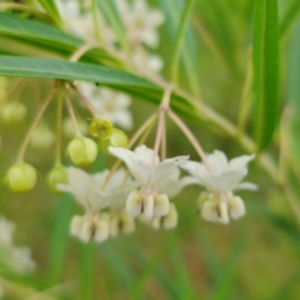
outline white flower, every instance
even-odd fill
[[[134,216],[139,216],[142,212],[146,218],[151,219],[153,216],[158,217],[166,215],[169,210],[169,200],[167,194],[158,194],[156,188],[160,183],[160,182],[169,178],[179,165],[184,164],[189,157],[177,157],[160,162],[159,157],[155,155],[153,150],[143,145],[136,148],[134,152],[127,149],[114,147],[109,147],[109,150],[112,154],[125,162],[129,170],[133,176],[142,186],[141,191],[134,191],[128,196],[126,204],[126,210]]]
[[[127,36],[131,44],[142,43],[149,47],[154,48],[158,47],[159,37],[157,29],[164,21],[164,17],[161,11],[157,10],[149,9],[149,8],[144,0],[135,0],[131,6],[126,0],[118,0],[117,3],[119,11],[126,29]]]
[[[169,211],[167,215],[159,218],[153,218],[152,222],[152,226],[156,229],[160,229],[162,227],[165,229],[172,229],[176,227],[177,226],[178,218],[178,213],[174,204],[173,202],[172,204],[171,202]]]
[[[56,0],[58,9],[66,26],[69,31],[87,41],[92,41],[96,39],[95,27],[93,22],[92,9],[91,3],[86,2],[82,2],[83,7],[81,7],[81,0]],[[105,42],[111,44],[116,41],[116,37],[113,31],[108,27],[103,18],[100,14],[97,14],[98,25],[101,30],[101,35]]]
[[[96,212],[106,207],[109,201],[110,197],[110,192],[105,190],[100,190],[103,183],[108,175],[109,171],[108,170],[92,175],[87,174],[86,172],[80,169],[72,167],[68,167],[68,184],[58,184],[57,189],[64,192],[69,192],[73,194],[78,203],[85,207],[87,211]]]
[[[26,247],[13,247],[11,252],[12,258],[12,262],[14,266],[14,267],[18,273],[23,274],[31,273],[35,268],[35,263],[31,258],[31,252],[30,248]]]
[[[149,69],[155,73],[159,74],[164,65],[162,58],[156,55],[145,53],[147,52],[138,51],[133,53],[133,62],[139,66],[140,67],[142,67],[148,70]]]
[[[129,234],[133,232],[135,229],[135,222],[132,216],[125,211],[121,211],[117,213],[111,213],[110,216],[110,234],[113,238],[117,236],[121,233]]]
[[[216,150],[213,153],[207,156],[208,166],[198,162],[189,161],[182,167],[185,169],[198,179],[198,183],[203,186],[208,190],[208,193],[202,193],[200,196],[201,216],[206,220],[225,224],[229,223],[230,218],[233,219],[237,219],[241,217],[245,214],[245,207],[241,198],[234,195],[231,191],[245,189],[252,190],[256,190],[257,186],[248,182],[241,183],[242,179],[246,176],[248,171],[247,166],[250,161],[254,159],[254,155],[244,155],[233,159],[229,161],[228,160],[223,152]]]
[[[92,104],[100,116],[109,119],[114,125],[118,125],[123,128],[129,130],[132,128],[133,124],[132,116],[129,110],[129,106],[131,105],[131,99],[126,95],[122,93],[115,92],[108,88],[99,88],[93,84],[85,83],[79,83],[78,86],[79,90],[83,93]]]
[[[13,243],[13,234],[15,230],[15,225],[14,223],[7,220],[3,217],[0,217],[0,244],[9,245]]]

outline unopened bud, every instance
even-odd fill
[[[136,191],[131,192],[128,197],[126,203],[126,211],[132,215],[132,216],[136,217],[141,214],[142,206],[142,201],[141,197],[140,192],[135,190]]]
[[[114,129],[112,123],[107,119],[100,117],[96,118],[91,122],[91,123],[89,127],[90,132],[92,136],[97,137],[104,140],[109,138],[112,136]]]
[[[57,165],[52,169],[48,175],[48,177],[47,181],[50,187],[53,192],[59,192],[59,190],[57,188],[57,184],[63,184],[68,182],[67,169],[67,168],[61,165]]]
[[[167,215],[169,211],[169,199],[167,195],[165,194],[160,194],[155,197],[154,210],[154,215],[155,217],[159,217]]]
[[[7,181],[11,189],[15,192],[23,192],[31,190],[35,185],[37,180],[37,173],[35,169],[35,168],[28,164],[23,162],[18,162],[20,163],[17,163],[9,169],[7,177]]]
[[[70,156],[70,157],[75,164],[79,166],[83,166],[91,164],[95,161],[98,153],[97,145],[92,139],[81,136],[74,139],[69,143],[67,151]]]
[[[1,116],[4,122],[9,123],[15,123],[23,121],[26,115],[27,111],[26,107],[21,103],[17,102],[13,102],[15,103],[7,103],[2,107],[1,112]]]
[[[100,146],[103,152],[108,155],[111,155],[108,149],[110,146],[114,147],[118,147],[127,148],[128,144],[128,138],[126,134],[121,130],[114,128],[112,136],[108,139],[104,140],[100,140]]]
[[[55,135],[54,134],[49,128],[49,127],[43,124],[39,126],[33,131],[31,138],[30,143],[33,148],[40,149],[45,149],[50,147],[53,143],[55,139]]]

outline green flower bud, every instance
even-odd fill
[[[55,135],[54,134],[46,125],[42,124],[41,123],[33,132],[31,138],[30,143],[33,148],[40,149],[45,149],[50,147],[53,143],[55,139]]]
[[[59,191],[57,188],[57,184],[61,183],[63,184],[68,182],[67,172],[67,168],[61,165],[57,165],[52,169],[48,175],[48,177],[47,181],[52,191],[58,193]]]
[[[128,144],[128,138],[126,134],[121,130],[114,128],[114,130],[112,136],[108,139],[104,140],[100,140],[100,145],[101,149],[105,154],[110,155],[111,155],[108,149],[110,146],[114,147],[118,147],[127,148]]]
[[[70,157],[75,164],[79,166],[85,166],[93,163],[96,159],[98,152],[97,145],[92,139],[80,136],[74,139],[69,143],[67,151]]]
[[[21,121],[25,118],[27,111],[26,107],[22,104],[18,102],[13,102],[15,103],[6,103],[3,107],[1,111],[1,116],[5,123],[16,123]]]
[[[107,119],[100,117],[99,118],[95,118],[91,123],[89,129],[92,136],[97,137],[101,139],[107,139],[111,137],[114,131],[114,129],[112,123]]]
[[[23,162],[18,162],[20,163],[17,163],[9,169],[7,177],[7,181],[11,189],[15,192],[23,192],[31,190],[35,185],[37,180],[37,173],[34,167],[28,164]]]

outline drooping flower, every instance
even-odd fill
[[[169,211],[169,199],[166,193],[158,193],[156,189],[160,182],[169,178],[179,165],[184,164],[188,158],[182,156],[164,160],[160,162],[159,158],[152,149],[148,148],[144,145],[143,145],[136,148],[134,152],[127,149],[114,147],[110,147],[109,150],[112,154],[125,162],[129,170],[133,176],[142,186],[140,190],[141,191],[135,190],[128,196],[126,203],[126,210],[135,217],[140,215],[142,213],[148,219],[152,219],[152,217],[160,217],[166,215]]]
[[[164,22],[164,16],[160,10],[154,9],[150,9],[147,4],[145,0],[134,0],[131,6],[126,0],[119,0],[116,2],[122,19],[126,29],[127,36],[131,44],[135,44],[142,43],[149,47],[154,48],[158,47],[159,39],[159,35],[157,31],[158,27]]]
[[[122,93],[115,92],[108,88],[100,88],[92,84],[86,83],[79,83],[78,86],[79,90],[83,93],[92,104],[100,116],[109,119],[114,125],[118,125],[123,128],[129,130],[132,128],[133,124],[132,116],[129,110],[128,110],[131,103],[131,99],[126,95]]]
[[[234,196],[233,191],[243,189],[256,190],[256,185],[248,182],[241,182],[248,172],[247,165],[254,157],[254,155],[244,155],[233,159],[229,161],[223,152],[216,150],[211,154],[207,155],[207,159],[208,165],[197,162],[189,161],[182,167],[185,169],[198,179],[198,183],[207,189],[208,193],[204,193],[200,197],[201,214],[204,219],[211,221],[225,224],[229,223],[230,218],[235,219],[242,217],[245,213],[245,207],[241,197]]]

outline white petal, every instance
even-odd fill
[[[195,161],[187,161],[184,165],[180,166],[183,169],[187,171],[192,175],[198,178],[200,172],[201,173],[207,173],[207,171],[203,164]]]
[[[127,149],[119,147],[109,147],[109,152],[116,157],[117,157],[126,163],[127,166],[131,172],[135,172],[132,162],[133,161],[129,158],[131,157],[136,158],[135,153]]]
[[[146,162],[150,165],[152,165],[153,158],[154,154],[154,150],[145,146],[146,145],[141,145],[134,150],[134,155],[135,153],[136,158],[142,160]],[[159,157],[157,156],[155,156],[154,161],[154,165],[158,164],[159,162]]]
[[[247,165],[250,161],[254,159],[255,155],[253,154],[251,155],[245,155],[235,158],[231,160],[230,159],[229,165],[229,169],[232,170],[241,170],[246,169],[247,171]]]
[[[153,167],[146,162],[142,160],[136,160],[132,158],[131,157],[133,168],[131,172],[134,177],[141,183],[146,185],[147,184],[151,183],[151,179],[153,178]]]
[[[247,190],[256,191],[258,190],[258,186],[255,184],[248,182],[244,182],[240,183],[233,188],[233,190]]]
[[[221,173],[227,170],[228,168],[228,161],[225,155],[222,151],[216,150],[213,153],[208,155],[207,158],[215,174]]]
[[[68,180],[72,190],[74,194],[79,194],[86,193],[91,186],[92,182],[92,180],[89,174],[88,174],[84,171],[80,169],[72,167],[69,167],[68,170]]]
[[[95,226],[94,240],[99,243],[104,241],[104,240],[108,239],[109,235],[109,225],[107,221],[105,220],[100,219],[95,223],[94,227]]]
[[[117,124],[127,130],[128,130],[132,129],[133,125],[133,121],[132,116],[130,112],[126,110],[120,110],[115,113],[114,122],[116,124]]]
[[[134,192],[130,193],[126,201],[126,211],[133,216],[136,217],[141,214],[142,206],[142,200],[139,192],[137,191],[132,191]]]
[[[155,197],[154,207],[154,211],[153,213],[154,217],[160,217],[165,216],[168,214],[169,210],[169,199],[167,195],[165,194],[160,194]]]
[[[241,217],[245,214],[246,211],[244,203],[240,197],[236,196],[234,196],[234,197],[230,199],[228,203],[229,205],[229,213],[231,218],[233,219],[237,219]]]
[[[71,221],[70,230],[71,235],[79,237],[81,233],[82,228],[84,221],[84,217],[76,215],[76,216],[73,217]]]
[[[143,215],[148,219],[152,219],[152,218],[154,214],[154,197],[152,195],[147,195],[143,201]]]

